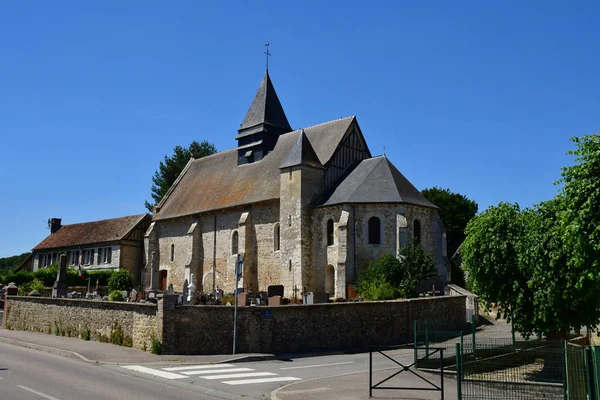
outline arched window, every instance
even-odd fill
[[[239,236],[238,231],[234,231],[232,235],[231,248],[231,253],[234,254],[238,254],[239,246]]]
[[[415,218],[413,225],[413,232],[414,240],[418,243],[420,244],[421,242],[421,228],[420,221],[416,219]]]
[[[334,244],[334,223],[333,219],[329,219],[327,222],[327,246],[330,246]]]
[[[175,248],[174,244],[171,244],[170,255],[170,262],[174,262],[174,248]]]
[[[279,251],[280,249],[280,224],[278,223],[276,223],[274,227],[274,251]]]
[[[368,244],[381,244],[381,223],[378,217],[372,216],[368,221]]]

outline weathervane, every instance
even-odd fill
[[[266,51],[264,53],[266,56],[266,68],[268,71],[268,66],[269,56],[272,54],[269,52],[269,48],[270,42],[266,42],[264,46],[266,46]]]

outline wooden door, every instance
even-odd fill
[[[164,291],[168,290],[167,289],[167,270],[160,270],[159,273],[159,280],[160,286],[159,290]]]

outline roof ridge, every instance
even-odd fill
[[[146,215],[150,215],[147,213],[144,213],[140,214],[136,214],[119,217],[100,219],[102,220],[96,220],[83,222],[79,222],[70,224],[66,224],[62,225],[62,228],[69,226],[80,225],[84,224],[100,222],[104,222],[114,220],[129,218],[135,217],[140,218]]]
[[[352,116],[342,117],[338,119],[327,121],[317,124],[309,126],[292,131],[293,132],[300,131],[304,129],[308,129],[317,127],[321,126],[335,122],[352,118],[353,118],[357,117],[354,115],[350,115]]]

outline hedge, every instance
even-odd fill
[[[47,287],[53,286],[57,276],[58,268],[51,266],[51,267],[38,270],[34,272],[25,271],[11,272],[4,275],[0,275],[0,283],[6,284],[13,282],[18,286],[32,282],[36,278],[42,282]],[[97,279],[99,286],[106,286],[111,276],[118,272],[117,270],[104,270],[90,271],[84,270],[84,278],[80,277],[77,269],[67,269],[67,282],[68,286],[86,286],[88,282],[88,278],[90,278],[90,285],[95,288]]]

